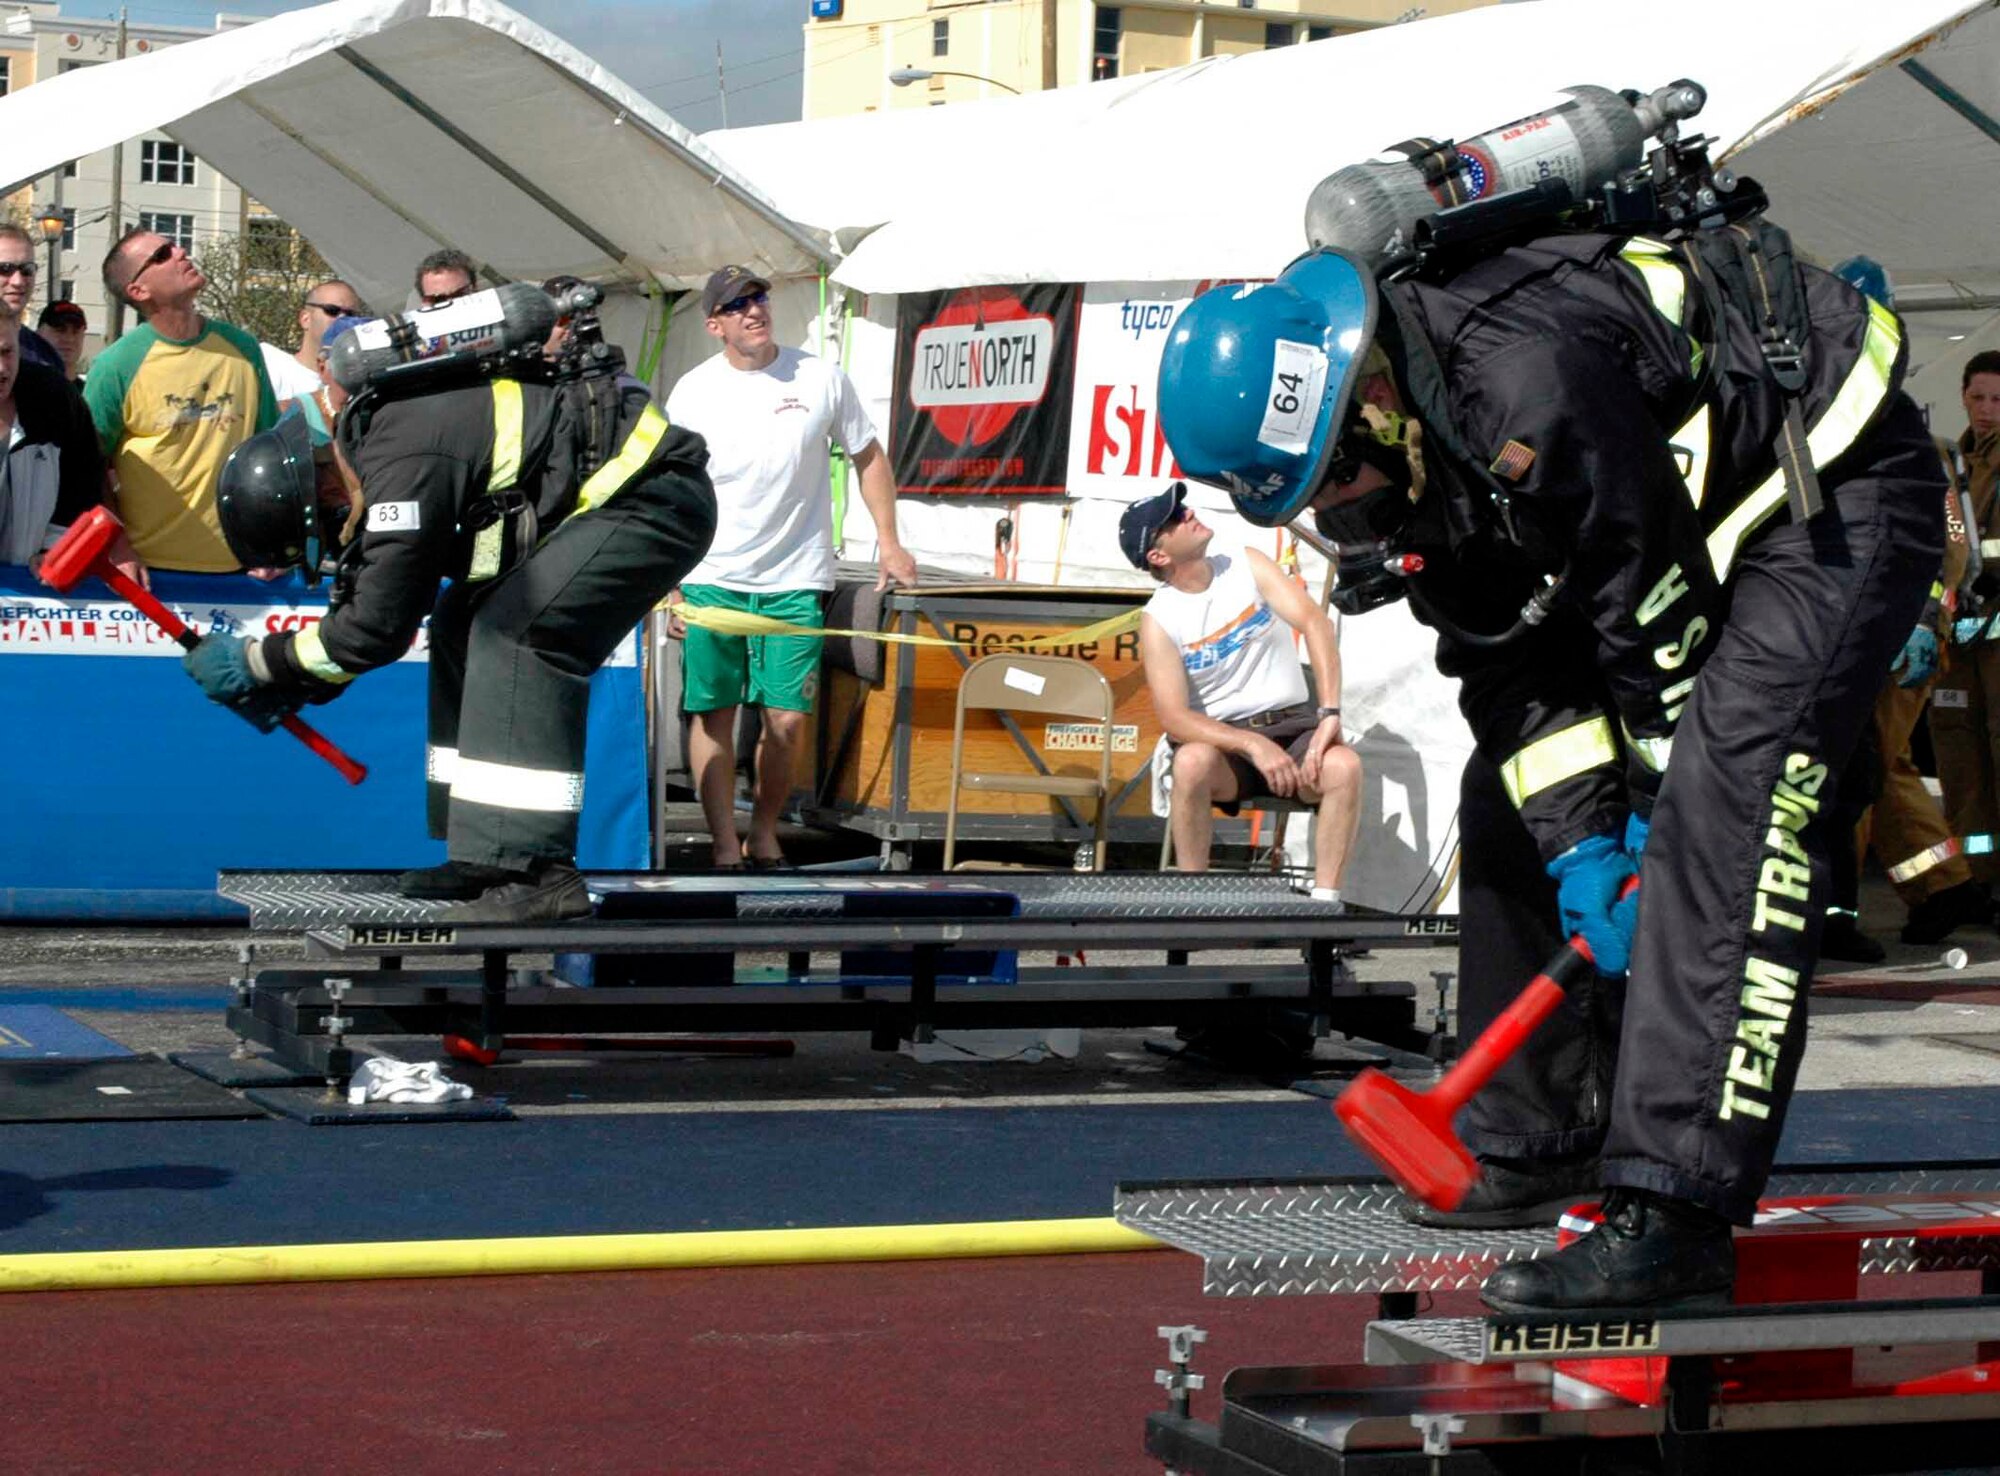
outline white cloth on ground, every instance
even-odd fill
[[[474,1095],[470,1086],[445,1079],[437,1062],[405,1062],[386,1057],[371,1057],[363,1062],[350,1077],[348,1099],[351,1105],[375,1102],[431,1104],[470,1099]]]

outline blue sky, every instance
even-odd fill
[[[599,60],[693,131],[700,132],[723,124],[716,83],[716,44],[721,42],[727,80],[730,126],[793,120],[799,115],[803,53],[802,28],[809,15],[809,0],[506,0],[511,6]],[[209,25],[218,12],[270,15],[307,7],[303,0],[237,0],[234,4],[202,5],[193,0],[173,0],[169,3],[129,3],[133,21],[183,25]],[[116,12],[105,0],[64,0],[64,12],[81,16]]]

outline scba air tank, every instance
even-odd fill
[[[1305,224],[1311,245],[1339,247],[1378,273],[1403,265],[1415,255],[1414,228],[1417,221],[1442,209],[1533,186],[1541,180],[1562,179],[1577,200],[1641,163],[1649,136],[1698,112],[1706,97],[1699,85],[1682,80],[1637,101],[1599,86],[1563,88],[1564,103],[1456,144],[1414,140],[1376,159],[1342,168],[1321,181],[1308,200]]]
[[[463,355],[486,359],[537,354],[557,323],[557,304],[537,286],[528,283],[508,283],[400,317],[373,320],[346,330],[328,348],[329,372],[334,381],[352,393],[389,370],[424,359]]]

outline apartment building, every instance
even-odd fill
[[[808,119],[992,97],[1184,65],[1203,58],[1302,43],[1489,4],[1497,0],[1312,0],[1142,0],[1106,5],[1085,0],[812,0],[805,33],[802,116]]]
[[[37,304],[64,296],[84,307],[91,328],[87,356],[107,341],[107,333],[134,323],[128,311],[113,325],[98,270],[112,242],[127,228],[141,224],[194,250],[217,235],[244,236],[262,212],[235,183],[165,134],[155,132],[77,160],[9,196],[2,207],[40,242],[39,217],[53,210],[65,220],[51,274],[47,244],[37,250],[43,273],[36,283]],[[75,68],[109,63],[120,57],[120,22],[116,19],[65,14],[54,0],[0,0],[0,91],[8,91],[53,78]],[[218,15],[212,27],[131,24],[123,29],[124,56],[134,56],[193,40],[256,18]],[[113,160],[121,165],[121,184],[113,217]]]

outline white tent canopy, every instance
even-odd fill
[[[1543,106],[1560,87],[1585,82],[1648,89],[1686,75],[1708,88],[1710,105],[1696,124],[1768,185],[1802,245],[1830,259],[1861,249],[1885,262],[1900,283],[1960,283],[1977,292],[1999,283],[1991,188],[2000,149],[1978,124],[1898,64],[1911,60],[1988,122],[2000,112],[2000,15],[1991,0],[1681,0],[1666,11],[1650,0],[1546,0],[1531,6],[1501,6],[1040,96],[937,110],[705,135],[704,142],[759,180],[795,213],[827,229],[887,223],[851,251],[836,278],[867,293],[1035,281],[1170,281],[1272,274],[1303,247],[1303,203],[1323,175],[1408,136],[1468,136]],[[894,174],[892,182],[853,186],[855,175]],[[865,168],[829,169],[831,158]]]
[[[0,178],[9,190],[82,155],[157,128],[183,142],[312,239],[365,296],[381,305],[401,302],[415,261],[443,245],[465,250],[501,277],[536,279],[560,271],[606,281],[695,287],[722,261],[741,261],[784,275],[815,270],[829,252],[824,239],[794,222],[678,124],[585,55],[494,0],[340,0],[119,63],[79,69],[0,100]]]

